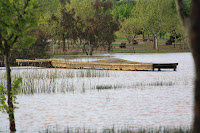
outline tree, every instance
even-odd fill
[[[70,37],[76,45],[80,48],[87,54],[92,55],[93,51],[93,47],[96,46],[102,45],[103,46],[108,46],[108,50],[112,49],[111,48],[111,45],[114,40],[114,32],[118,29],[118,25],[115,21],[114,23],[113,17],[110,12],[111,6],[112,8],[112,3],[109,1],[102,2],[104,1],[97,0],[93,2],[89,2],[88,0],[84,1],[78,0],[74,0],[67,4],[66,5],[66,13],[74,12],[73,13],[67,17],[64,15],[66,19],[66,21],[64,21],[65,28],[65,32],[69,32],[70,33]],[[89,48],[87,49],[85,46],[87,43]],[[83,43],[84,41],[85,43],[84,45]]]
[[[136,10],[137,13],[138,11],[138,19],[139,17],[141,21],[143,26],[143,31],[150,33],[153,35],[154,35],[154,43],[155,43],[154,47],[157,51],[158,49],[158,34],[162,32],[164,32],[166,24],[171,18],[171,12],[170,14],[171,8],[171,0],[143,0],[141,1],[136,3],[136,6],[138,6]]]
[[[178,37],[183,37],[183,33],[184,35],[182,28],[178,17],[177,14],[175,6],[175,1],[172,1],[172,5],[173,7],[171,8],[171,12],[168,12],[172,14],[170,15],[171,17],[167,24],[166,23],[165,30],[166,32],[170,33],[170,36],[171,34],[174,38],[174,42],[175,40],[174,44],[174,48],[176,48],[177,38]]]
[[[6,69],[7,81],[7,93],[8,99],[7,97],[8,110],[7,112],[9,116],[10,128],[11,131],[16,131],[15,124],[14,110],[13,101],[13,97],[11,85],[11,78],[10,71],[11,73],[10,67],[9,56],[10,52],[13,48],[22,49],[25,47],[27,47],[35,41],[36,39],[31,36],[27,35],[27,31],[36,26],[37,26],[38,17],[36,9],[37,9],[38,5],[38,1],[36,0],[20,0],[16,1],[12,0],[4,1],[6,0],[0,0],[0,10],[1,8],[0,17],[0,51],[3,52]]]
[[[200,90],[200,38],[199,40],[200,36],[200,1],[198,0],[192,0],[192,6],[191,15],[189,14],[188,13],[185,7],[184,2],[183,0],[176,0],[177,10],[178,13],[184,30],[187,38],[188,36],[190,40],[190,45],[192,52],[193,57],[195,64],[195,69],[196,75],[194,91],[194,109],[193,132],[195,133],[199,133],[200,131]]]
[[[95,11],[94,17],[92,18],[88,18],[88,22],[93,26],[91,27],[86,28],[88,29],[88,39],[90,50],[89,54],[92,55],[93,50],[93,46],[94,44],[98,45],[100,44],[104,46],[108,46],[108,51],[110,51],[112,42],[114,41],[115,35],[114,37],[114,32],[118,30],[118,23],[113,20],[113,17],[109,10],[112,6],[112,2],[111,1],[101,2],[100,0],[96,0],[96,1],[92,3],[92,5]]]
[[[49,42],[47,41],[49,37],[49,34],[45,31],[44,31],[43,31],[40,27],[36,28],[28,32],[28,35],[30,35],[37,38],[36,42],[31,45],[29,46],[31,47],[25,48],[21,51],[17,51],[17,49],[12,50],[11,55],[11,57],[12,59],[14,63],[17,57],[17,59],[21,58],[24,59],[28,59],[43,58],[48,57],[47,53],[46,53],[49,49]]]
[[[87,22],[88,18],[89,17],[93,17],[94,15],[94,9],[92,8],[91,1],[89,0],[83,0],[85,1],[79,0],[74,0],[67,3],[66,4],[64,12],[62,12],[63,20],[63,24],[65,32],[67,35],[67,39],[71,39],[73,43],[85,53],[88,55],[88,52],[85,46],[87,38],[87,27],[91,27],[91,24]]]
[[[79,48],[83,50],[84,53],[92,55],[93,51],[93,46],[97,46],[101,45],[104,46],[108,46],[108,52],[111,48],[111,45],[114,40],[115,37],[114,32],[118,30],[118,23],[113,20],[113,17],[110,11],[112,6],[112,2],[108,1],[103,2],[99,0],[92,2],[89,0],[83,0],[85,1],[80,0],[66,1],[60,0],[60,5],[58,6],[58,10],[53,14],[44,16],[44,23],[43,25],[47,31],[51,34],[53,39],[56,40],[61,40],[61,38],[63,42],[63,46],[66,46],[65,45],[65,39],[70,40]],[[87,43],[89,48],[86,47]],[[63,48],[64,51],[64,47]]]
[[[123,35],[125,35],[127,39],[130,43],[131,44],[133,45],[133,53],[134,51],[134,42],[133,42],[138,32],[141,30],[140,23],[139,19],[135,18],[130,18],[126,19],[121,22],[121,26],[120,31]]]

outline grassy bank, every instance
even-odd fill
[[[154,49],[154,43],[149,41],[144,42],[141,36],[137,36],[135,40],[139,43],[135,45],[134,46],[134,52],[137,53],[166,53],[185,52],[190,52],[190,49],[187,44],[186,45],[183,41],[177,40],[177,44],[175,45],[166,45],[166,41],[170,38],[163,37],[165,38],[159,38],[158,43],[158,50]],[[107,47],[103,47],[101,46],[94,48],[94,50],[93,54],[97,54],[114,53],[133,53],[133,46],[127,41],[125,37],[119,37],[114,41],[116,42],[113,42],[111,51],[107,52]],[[83,53],[81,49],[74,45],[72,45],[66,46],[65,51],[63,51],[62,46],[57,44],[54,47],[54,54],[57,55],[81,55],[81,54],[85,55],[85,53]],[[50,50],[48,52],[49,55],[53,55],[53,46],[50,46]],[[126,48],[120,48],[120,44],[122,43],[126,43]],[[86,47],[87,48],[88,48],[87,44]]]

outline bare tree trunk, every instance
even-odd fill
[[[133,45],[133,42],[134,38],[130,38],[130,44]]]
[[[75,40],[73,40],[74,44],[81,49],[82,49],[82,51],[86,53],[87,56],[88,54],[88,53],[85,48],[84,46],[83,48],[81,44],[79,45],[77,44]],[[79,42],[81,43],[81,41]]]
[[[53,38],[53,55],[55,55],[55,42],[56,42]]]
[[[132,38],[131,39],[131,43],[130,44],[132,45],[133,53],[135,53],[134,46],[134,42],[133,42],[135,37],[134,37]]]
[[[182,48],[182,38],[180,41],[180,46],[179,44],[181,50]]]
[[[112,47],[112,43],[109,42],[108,45],[108,52],[110,52]]]
[[[63,53],[65,50],[65,37],[64,33],[62,37],[63,41]]]
[[[177,38],[176,40],[176,34],[175,37],[174,48],[176,48],[176,42]]]
[[[199,133],[200,131],[200,7],[200,0],[193,0],[192,9],[191,20],[191,24],[189,38],[190,36],[191,46],[192,52],[195,64],[196,72],[195,88],[194,92],[195,90],[194,102],[195,100],[194,111],[194,118],[193,129],[194,133]]]
[[[155,47],[157,51],[159,50],[158,47],[158,38],[156,34],[155,39]]]
[[[69,39],[67,39],[67,49],[69,49],[69,43],[70,45],[69,40]]]
[[[5,52],[4,59],[6,68],[7,84],[7,91],[8,95],[7,93],[8,99],[7,98],[8,102],[7,100],[8,106],[8,111],[7,113],[9,114],[10,130],[11,131],[16,131],[15,124],[14,110],[13,99],[12,95],[11,94],[12,90],[11,85],[11,77],[10,72],[11,72],[10,68],[9,55],[8,45],[6,43],[5,46]]]
[[[134,53],[135,53],[134,44],[132,44],[133,52]]]
[[[153,49],[156,49],[156,39],[154,35],[153,41],[154,41],[153,45]]]
[[[195,71],[196,75],[194,91],[194,109],[193,132],[195,133],[199,133],[200,131],[200,38],[200,7],[200,0],[192,0],[192,8],[191,17],[189,17],[185,10],[185,8],[182,0],[176,0],[177,10],[186,34],[186,38],[189,37],[193,56],[195,64]]]
[[[90,41],[89,39],[88,43],[89,41],[89,55],[92,55],[93,53],[93,46]]]
[[[143,33],[142,31],[143,35],[143,41],[145,38],[144,31]]]
[[[58,44],[59,48],[58,46],[59,50],[61,47],[61,43],[59,39]]]

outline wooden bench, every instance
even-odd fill
[[[153,67],[153,71],[154,71],[156,67],[158,70],[159,71],[161,71],[161,69],[174,69],[174,71],[176,71],[178,63],[170,63],[156,64],[154,62]]]
[[[133,44],[137,44],[139,43],[135,40],[134,39]]]
[[[126,43],[121,43],[119,47],[122,48],[126,48]]]

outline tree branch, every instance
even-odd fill
[[[13,6],[16,11],[17,11],[19,16],[22,17],[22,15],[26,14],[26,7],[27,9],[29,2],[32,0],[27,0],[24,6],[22,14],[20,14],[19,8],[18,10],[14,3],[13,1]]]
[[[31,0],[27,0],[25,4],[23,14],[26,14],[26,11],[25,11],[28,6],[28,5],[30,1]]]
[[[20,14],[20,13],[18,9],[16,7],[13,1],[13,7],[17,12],[19,16]]]
[[[7,39],[10,40],[13,38],[14,34],[13,34]]]
[[[12,44],[16,43],[18,38],[20,37],[16,36],[13,41]]]
[[[9,27],[9,25],[4,22],[0,20],[0,24],[1,23],[7,27]]]

